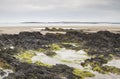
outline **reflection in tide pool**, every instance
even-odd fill
[[[73,50],[68,49],[70,50],[66,49],[62,48],[64,49],[62,49],[58,51],[56,51],[57,55],[56,54],[55,58],[60,60],[63,61],[69,62],[75,64],[81,64],[79,63],[84,62],[84,60],[89,58],[91,57],[88,57],[86,52],[82,50],[77,51]]]
[[[82,62],[84,62],[84,60],[89,58],[91,57],[88,57],[86,52],[82,50],[77,51],[69,49],[62,48],[62,49],[58,51],[54,51],[56,52],[56,55],[52,57],[48,56],[41,52],[40,54],[40,52],[36,52],[36,57],[35,55],[32,59],[33,63],[37,61],[40,61],[44,63],[53,65],[58,64],[63,64],[67,65],[71,67],[83,69],[83,67],[79,64]]]
[[[120,58],[119,60],[115,59],[114,59],[110,61],[106,64],[104,65],[113,66],[119,68],[120,68]]]

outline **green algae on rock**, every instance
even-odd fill
[[[88,71],[83,71],[79,69],[74,69],[73,72],[74,76],[75,75],[80,79],[84,79],[86,77],[94,77],[96,75]]]

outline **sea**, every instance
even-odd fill
[[[33,23],[27,22],[29,23],[0,23],[0,27],[15,27],[19,26],[17,27],[21,26],[19,27],[26,26],[62,26],[60,27],[65,26],[120,26],[120,23],[113,23],[109,22],[111,23],[107,22],[106,23],[104,22],[94,22],[96,23],[87,22],[73,23],[61,23],[63,22],[57,23],[59,22],[55,23],[56,22],[50,23],[46,23],[48,22],[42,23]]]

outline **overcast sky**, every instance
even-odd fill
[[[108,22],[112,21],[116,22],[120,22],[120,0],[0,0],[0,22],[14,22],[31,21],[88,21],[92,22],[93,21],[97,21],[102,22],[100,21]]]

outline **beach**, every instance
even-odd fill
[[[55,27],[56,28],[68,29],[72,29],[81,30],[85,32],[92,33],[99,31],[109,31],[115,33],[120,33],[120,27],[118,26],[8,26],[2,27],[1,25],[0,30],[0,34],[18,34],[19,32],[26,31],[31,32],[36,31],[40,31],[44,34],[47,32],[41,30],[44,29],[46,27],[51,28]]]

